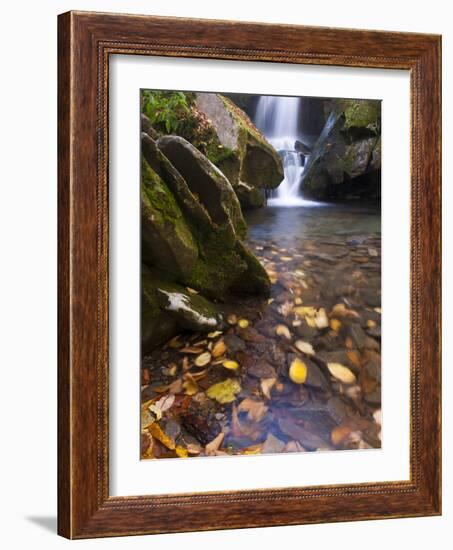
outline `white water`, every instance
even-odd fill
[[[275,149],[283,156],[284,179],[275,191],[275,196],[268,201],[269,206],[291,206],[314,205],[312,201],[304,200],[300,193],[300,183],[303,170],[303,156],[295,151],[295,143],[298,138],[298,123],[301,101],[298,97],[261,96],[257,106],[255,121],[256,125]]]

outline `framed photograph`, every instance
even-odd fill
[[[59,385],[59,533],[68,538],[79,538],[435,515],[441,514],[440,243],[441,126],[440,37],[432,35],[79,12],[59,15]]]

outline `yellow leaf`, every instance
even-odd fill
[[[247,328],[249,325],[249,321],[246,319],[240,319],[237,324],[241,328]]]
[[[289,371],[289,376],[292,381],[296,384],[302,384],[306,381],[308,372],[306,364],[298,358],[297,358],[292,361]]]
[[[294,312],[298,315],[302,317],[306,317],[306,316],[310,317],[314,317],[316,314],[316,309],[310,306],[299,306],[294,308]]]
[[[356,378],[352,371],[339,363],[328,363],[327,366],[332,376],[342,382],[346,384],[353,384],[356,382]]]
[[[235,361],[231,360],[225,360],[221,363],[223,367],[228,369],[229,370],[236,370],[239,368],[239,364]]]
[[[208,338],[213,339],[222,334],[222,331],[216,331],[208,333]]]
[[[229,403],[235,400],[236,395],[241,391],[241,387],[239,381],[234,378],[228,378],[221,382],[215,384],[209,387],[206,392],[207,396],[218,401],[218,402],[222,404]]]
[[[183,385],[184,391],[185,389],[185,394],[190,396],[196,394],[198,391],[198,387],[196,383],[192,380],[188,379],[184,381]]]
[[[148,429],[152,436],[158,440],[170,450],[175,450],[175,444],[174,440],[167,435],[156,422],[148,427]]]
[[[337,319],[331,319],[330,322],[330,328],[336,332],[341,328],[341,321],[340,321]]]
[[[188,456],[188,451],[183,447],[178,445],[177,447],[176,445],[175,451],[178,457],[183,458],[187,458]]]

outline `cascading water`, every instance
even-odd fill
[[[295,150],[295,144],[299,137],[298,132],[298,124],[301,101],[299,97],[267,96],[261,96],[258,103],[255,119],[255,124],[282,157],[284,170],[284,179],[275,192],[275,196],[269,200],[269,205],[280,206],[297,206],[313,204],[309,201],[304,200],[300,193],[300,183],[303,170],[304,156]]]

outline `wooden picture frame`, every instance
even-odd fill
[[[69,12],[59,16],[58,186],[59,322],[58,369],[58,533],[69,538],[80,538],[298,524],[436,515],[441,514],[441,373],[440,369],[441,219],[441,38],[435,35],[217,21],[81,12]],[[109,55],[113,54],[224,59],[408,70],[411,78],[411,376],[410,481],[152,496],[116,497],[109,496],[108,443],[109,439],[108,242],[108,119]]]

